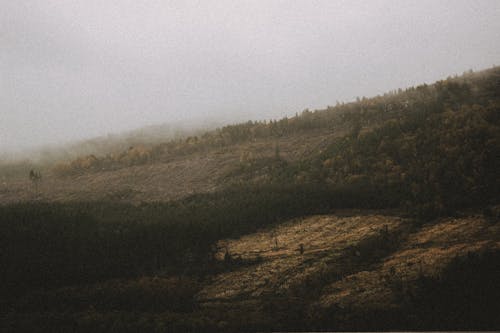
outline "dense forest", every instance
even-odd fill
[[[92,201],[73,203],[29,202],[0,206],[0,327],[5,331],[33,331],[56,327],[61,331],[218,331],[222,328],[210,320],[211,314],[198,309],[195,295],[203,281],[217,272],[252,263],[215,260],[220,239],[240,236],[293,218],[315,214],[324,214],[347,208],[378,209],[396,209],[418,226],[441,216],[456,216],[467,210],[479,211],[497,222],[500,187],[500,67],[477,73],[470,72],[429,85],[418,86],[315,111],[306,110],[295,117],[228,126],[200,135],[149,146],[135,145],[120,153],[88,156],[53,166],[52,171],[61,178],[165,161],[174,156],[204,151],[259,139],[270,140],[316,130],[345,130],[347,134],[330,140],[320,149],[299,160],[286,160],[277,145],[273,157],[247,157],[222,179],[222,189],[212,193],[196,194],[175,201],[134,204]],[[417,313],[425,301],[440,307],[440,298],[432,294],[437,285],[443,297],[460,297],[452,288],[464,288],[464,281],[453,277],[457,270],[471,272],[458,260],[441,279],[420,279],[419,292],[412,303],[422,327],[411,317],[397,328],[436,329],[436,313]],[[302,325],[322,329],[336,326],[326,316],[311,323],[294,321],[273,327],[255,325],[252,329],[289,329]],[[498,274],[498,254],[492,253],[470,259],[479,269]],[[479,326],[469,328],[498,329],[498,322],[483,313],[470,312]],[[465,328],[451,319],[438,328]],[[472,280],[473,288],[481,288],[483,280]],[[498,307],[498,301],[489,297],[490,307]],[[489,290],[497,293],[498,289],[488,284]]]

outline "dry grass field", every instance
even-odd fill
[[[243,320],[252,318],[273,319],[265,317],[271,303],[275,308],[281,306],[292,314],[293,307],[300,303],[300,314],[309,313],[313,322],[315,316],[341,311],[358,314],[368,311],[384,311],[401,307],[404,295],[419,277],[438,277],[451,261],[459,257],[500,249],[500,226],[488,222],[481,216],[439,219],[420,228],[411,226],[408,220],[391,214],[387,215],[359,211],[333,215],[312,216],[299,219],[237,239],[230,239],[220,242],[219,260],[231,260],[236,263],[234,268],[216,275],[196,296],[205,309],[210,309],[216,313],[224,313],[220,320],[233,316]],[[351,322],[344,327],[353,327]]]
[[[221,148],[211,148],[206,151],[183,155],[174,156],[166,161],[149,163],[111,170],[84,173],[80,175],[61,177],[50,171],[43,174],[43,178],[37,189],[33,185],[28,176],[4,179],[0,178],[0,203],[4,204],[22,201],[51,201],[64,202],[109,200],[135,203],[153,201],[165,201],[179,199],[195,193],[203,193],[212,192],[224,186],[227,180],[225,176],[233,170],[241,165],[243,158],[260,159],[274,156],[276,145],[280,150],[280,156],[289,161],[294,161],[321,150],[323,146],[333,138],[346,134],[341,130],[333,132],[321,130],[280,138],[273,141],[261,139]]]

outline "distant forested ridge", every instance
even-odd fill
[[[292,163],[280,157],[279,150],[274,158],[245,157],[224,181],[229,184],[245,182],[258,183],[268,182],[297,183],[326,183],[333,186],[359,188],[376,187],[393,201],[422,215],[446,214],[457,208],[494,203],[499,196],[500,178],[500,68],[494,68],[476,73],[472,71],[431,84],[402,89],[372,98],[362,98],[354,102],[315,111],[304,110],[299,116],[278,120],[250,122],[224,127],[201,135],[148,147],[134,145],[124,152],[99,157],[91,155],[55,166],[53,171],[62,176],[116,169],[168,160],[174,156],[185,155],[257,140],[272,140],[320,130],[340,131],[347,129],[348,134],[340,138],[331,139],[310,155]]]

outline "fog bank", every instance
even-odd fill
[[[208,120],[215,122],[236,122],[248,119],[268,119],[294,114],[305,108],[320,108],[360,96],[372,96],[389,90],[435,80],[470,69],[490,67],[500,59],[500,2],[495,1],[154,1],[110,0],[106,1],[0,0],[0,151],[11,151],[39,145],[54,144],[129,130],[153,124],[178,123],[198,125]]]

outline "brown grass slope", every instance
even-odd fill
[[[421,227],[411,224],[409,220],[396,216],[362,212],[357,215],[328,215],[307,217],[236,239],[221,241],[220,260],[233,261],[236,268],[216,275],[197,295],[203,309],[214,314],[222,327],[234,325],[233,329],[252,326],[259,322],[273,329],[375,329],[420,328],[417,324],[404,319],[398,324],[397,319],[386,322],[375,314],[396,313],[403,310],[416,291],[419,279],[438,278],[454,259],[500,251],[500,225],[492,223],[479,215],[473,216],[440,219]]]
[[[264,159],[274,156],[276,147],[279,147],[281,157],[290,161],[298,160],[318,150],[333,137],[341,136],[343,131],[315,130],[270,140],[266,139],[259,139],[249,142],[244,142],[220,148],[215,147],[186,154],[175,154],[164,161],[157,161],[115,169],[81,173],[69,176],[59,176],[53,169],[43,173],[43,178],[36,187],[27,176],[0,179],[0,203],[37,200],[44,201],[91,201],[106,200],[132,202],[136,203],[146,201],[165,201],[179,199],[194,193],[212,192],[225,186],[227,180],[227,174],[236,169],[249,159]]]
[[[390,211],[340,210],[334,213],[293,219],[235,239],[224,239],[219,242],[218,269],[202,277],[179,275],[159,275],[103,281],[93,284],[67,286],[28,294],[16,300],[0,323],[5,325],[5,331],[33,331],[33,327],[48,327],[47,331],[58,331],[97,332],[128,332],[145,331],[168,332],[303,331],[428,330],[498,329],[500,323],[495,308],[486,305],[499,305],[497,279],[499,275],[498,256],[500,252],[500,222],[478,215],[436,219],[423,225]],[[450,276],[465,279],[452,294],[446,294],[450,267],[458,260],[464,260],[473,270],[471,275]],[[495,253],[493,267],[482,268],[469,259]],[[477,297],[493,299],[493,303],[477,301]],[[438,302],[444,309],[437,307],[434,295],[438,295]],[[470,288],[472,299],[464,298]],[[478,288],[490,294],[478,293]]]

